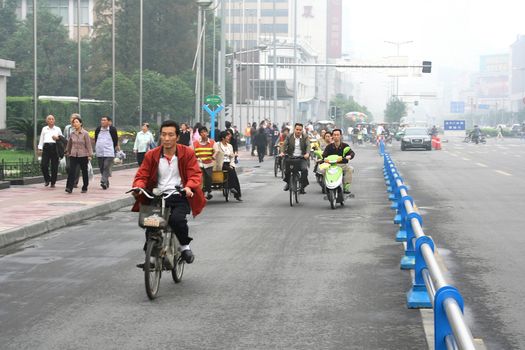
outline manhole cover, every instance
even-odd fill
[[[87,205],[83,203],[73,202],[56,202],[52,203],[49,203],[49,205],[54,206],[76,206],[78,207],[85,206]]]

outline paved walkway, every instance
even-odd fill
[[[15,186],[0,191],[0,205],[2,212],[0,223],[0,247],[4,246],[51,231],[55,229],[73,224],[92,217],[119,209],[132,204],[133,200],[131,196],[124,193],[130,189],[137,168],[114,171],[110,181],[110,187],[105,191],[99,186],[100,175],[95,174],[94,178],[89,185],[88,192],[84,194],[80,192],[80,188],[74,190],[72,194],[65,193],[66,180],[57,181],[56,188],[46,187],[42,184]],[[251,157],[249,153],[241,149],[240,156],[239,170],[250,168],[257,165],[256,157]]]

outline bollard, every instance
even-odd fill
[[[416,240],[415,259],[415,273],[412,286],[407,295],[407,308],[431,308],[432,304],[425,283],[422,273],[427,267],[426,263],[421,251],[422,244],[428,244],[434,252],[434,243],[431,237],[425,236],[421,236]]]
[[[412,212],[406,216],[406,227],[405,225],[406,233],[406,247],[405,254],[401,260],[401,269],[405,270],[409,269],[413,269],[415,265],[415,255],[416,253],[413,241],[415,237],[414,231],[411,223],[411,219],[416,218],[419,222],[421,226],[423,226],[422,217],[418,213]]]
[[[434,332],[435,350],[447,350],[446,341],[446,337],[453,334],[452,329],[445,310],[444,303],[446,299],[453,298],[458,305],[462,313],[464,313],[464,302],[462,297],[458,290],[455,287],[447,285],[440,288],[436,293],[434,299]]]

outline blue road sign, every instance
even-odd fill
[[[211,121],[210,126],[211,132],[210,130],[210,135],[211,139],[214,139],[215,135],[215,120],[218,113],[224,109],[224,106],[221,104],[216,106],[216,108],[217,109],[211,110],[208,104],[204,104],[202,107],[210,116]]]
[[[486,104],[478,104],[478,109],[488,110],[490,109],[490,105]]]
[[[465,102],[463,101],[452,101],[450,104],[450,112],[453,113],[464,113],[465,111]]]
[[[444,130],[447,131],[464,131],[465,129],[465,120],[445,120],[444,123]]]

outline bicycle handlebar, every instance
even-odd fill
[[[185,190],[181,187],[176,185],[176,189],[167,194],[162,193],[158,195],[156,195],[153,193],[151,193],[145,189],[139,187],[135,187],[125,193],[137,192],[135,193],[140,192],[150,199],[155,199],[153,198],[158,197],[162,196],[165,199],[167,199],[172,196],[172,195],[177,194],[183,197],[187,196]]]

